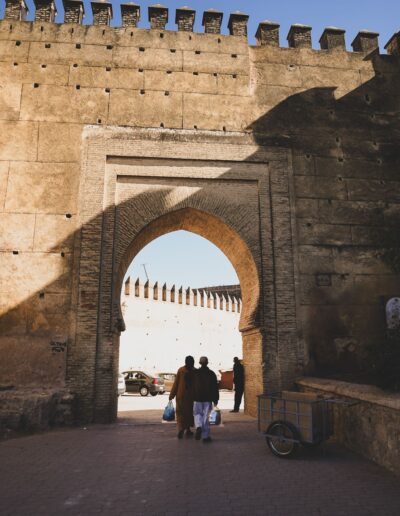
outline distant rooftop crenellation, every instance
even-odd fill
[[[255,36],[258,46],[280,47],[280,25],[276,22],[265,20],[260,23]],[[345,30],[337,27],[326,27],[319,41],[321,50],[346,50]],[[312,27],[300,24],[293,24],[290,28],[287,38],[289,48],[312,48],[312,41],[311,37]],[[369,53],[379,50],[378,33],[365,30],[361,30],[351,44],[354,52]],[[56,0],[62,2],[64,10],[64,24],[82,24],[85,17],[85,8],[83,0]],[[132,2],[120,2],[122,28],[137,29],[142,16],[140,4]],[[114,14],[112,4],[104,0],[90,1],[93,18],[93,25],[109,26]],[[156,4],[148,6],[148,18],[150,30],[159,30],[164,31],[169,20],[169,8],[161,4]],[[55,0],[33,0],[35,8],[35,22],[54,22],[57,14],[57,6]],[[230,36],[241,37],[247,37],[249,15],[236,11],[230,14],[227,23]],[[175,23],[179,32],[193,32],[196,15],[196,10],[186,6],[175,10]],[[202,25],[206,34],[221,34],[221,30],[224,13],[215,9],[209,9],[204,11],[202,19]],[[29,10],[25,0],[5,0],[5,20],[25,21]],[[400,31],[393,35],[385,47],[388,53],[394,55],[400,55]],[[118,26],[109,30],[119,30]]]
[[[155,301],[161,301],[202,308],[206,308],[241,313],[242,301],[240,295],[240,286],[210,287],[194,289],[190,287],[186,288],[182,286],[177,288],[175,285],[168,287],[166,283],[153,282],[147,281],[144,284],[138,277],[131,289],[131,279],[129,276],[125,282],[123,292],[123,299],[132,295],[137,298],[147,299]]]

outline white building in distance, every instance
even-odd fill
[[[141,283],[138,279],[133,286],[129,277],[123,291],[121,301],[127,331],[122,333],[120,341],[120,371],[136,369],[151,373],[160,372],[174,372],[183,365],[185,356],[193,355],[197,364],[200,356],[208,356],[210,368],[216,371],[232,368],[234,356],[242,357],[242,341],[239,326],[241,299],[236,295],[232,295],[228,292],[240,292],[239,287],[222,287],[206,289],[177,288],[159,284]]]

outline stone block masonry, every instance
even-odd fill
[[[114,417],[119,334],[124,324],[119,299],[128,261],[152,238],[183,226],[214,241],[227,255],[240,273],[243,299],[241,326],[245,366],[252,371],[246,391],[246,409],[254,413],[256,393],[291,386],[294,378],[302,373],[353,372],[362,368],[365,346],[382,338],[385,331],[384,303],[400,294],[400,278],[382,258],[383,236],[395,231],[400,209],[399,155],[400,69],[398,32],[387,44],[388,55],[379,54],[378,34],[362,30],[354,40],[352,53],[345,49],[345,29],[326,28],[318,50],[311,48],[311,27],[293,24],[287,48],[279,47],[279,23],[264,21],[258,26],[256,47],[247,44],[247,14],[207,10],[202,17],[204,33],[193,32],[194,10],[181,8],[174,19],[180,30],[168,31],[169,7],[150,5],[148,28],[137,28],[141,7],[130,3],[122,5],[123,27],[110,27],[111,8],[108,2],[91,2],[95,25],[82,25],[83,3],[65,0],[65,23],[51,23],[57,2],[35,2],[38,21],[24,22],[24,2],[6,0],[5,20],[0,22],[0,250],[0,384],[69,387],[76,396],[79,419],[109,421]],[[220,35],[223,20],[229,26],[230,36]]]

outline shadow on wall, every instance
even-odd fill
[[[296,219],[300,274],[299,311],[303,333],[310,360],[308,371],[319,375],[337,373],[358,373],[365,368],[365,345],[382,340],[385,330],[384,300],[400,293],[400,279],[382,262],[380,250],[385,241],[384,234],[396,231],[400,223],[400,117],[400,60],[398,56],[381,55],[375,51],[364,58],[373,64],[375,76],[344,96],[333,87],[314,88],[291,96],[250,126],[261,146],[265,135],[275,135],[282,146],[289,145],[293,154],[294,184],[296,194]]]
[[[354,369],[360,366],[358,358],[363,338],[366,342],[381,337],[384,327],[378,299],[379,295],[397,295],[400,290],[400,281],[385,269],[387,280],[376,291],[376,283],[357,280],[357,269],[382,270],[378,254],[381,233],[398,225],[400,192],[398,180],[400,121],[400,73],[399,59],[393,56],[370,55],[375,71],[375,77],[341,98],[335,98],[335,88],[313,88],[288,98],[259,118],[248,128],[258,145],[285,147],[293,150],[294,183],[296,198],[297,239],[300,268],[300,284],[298,304],[299,340],[305,340],[315,372],[338,369],[344,361],[336,339],[353,339],[354,353],[345,346],[346,353],[352,353]],[[51,251],[59,257],[63,273],[52,283],[45,285],[16,306],[9,307],[0,318],[1,355],[8,358],[0,362],[0,383],[52,385],[65,382],[65,356],[76,331],[77,273],[79,265],[80,236],[87,228],[83,227],[58,244]],[[167,197],[171,189],[135,201],[168,208]],[[330,285],[319,286],[314,283],[316,273],[328,275]],[[160,139],[175,139],[177,135],[164,130],[160,132]],[[101,225],[103,218],[100,214],[87,225]],[[337,264],[343,256],[349,257],[340,271]],[[193,199],[189,199],[175,209],[193,204]],[[15,258],[18,271],[21,254]],[[90,297],[83,301],[89,305],[94,302]],[[268,243],[273,247],[279,245],[278,241]],[[86,271],[95,275],[98,271]]]

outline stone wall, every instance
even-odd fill
[[[174,372],[184,363],[185,356],[193,355],[197,364],[200,356],[208,356],[210,367],[216,372],[221,370],[232,369],[234,356],[242,357],[242,339],[239,331],[240,309],[240,300],[225,293],[221,295],[208,293],[204,290],[170,286],[157,282],[141,283],[138,278],[135,282],[126,280],[121,299],[122,312],[126,329],[120,336],[119,372],[131,369],[140,369],[151,373]]]
[[[256,46],[249,46],[246,37],[246,16],[239,12],[228,19],[232,36],[218,34],[221,13],[210,11],[209,33],[178,31],[7,20],[0,21],[0,244],[1,252],[0,383],[52,386],[66,383],[65,363],[82,325],[81,307],[94,307],[99,295],[99,281],[111,281],[112,266],[92,262],[86,273],[93,278],[91,290],[79,291],[82,270],[81,241],[93,238],[90,227],[101,227],[101,216],[88,226],[89,204],[106,209],[104,188],[107,183],[103,157],[91,177],[85,168],[104,143],[122,156],[129,146],[134,156],[140,146],[135,128],[149,128],[144,138],[157,143],[146,156],[154,159],[170,157],[163,142],[176,142],[176,156],[187,166],[189,181],[179,189],[168,174],[168,160],[164,162],[165,185],[153,184],[151,197],[166,202],[158,207],[185,205],[185,200],[171,202],[171,194],[180,196],[199,187],[210,201],[198,203],[217,213],[218,204],[209,192],[220,192],[228,209],[219,215],[235,211],[234,190],[199,185],[193,179],[210,180],[259,181],[258,199],[251,206],[259,240],[252,250],[261,275],[260,306],[262,325],[246,329],[243,342],[264,372],[257,373],[252,392],[292,378],[293,372],[359,369],[365,344],[381,339],[385,328],[384,301],[400,294],[400,280],[381,259],[382,233],[398,227],[400,208],[399,156],[400,62],[397,35],[388,47],[392,55],[382,55],[379,51],[349,52],[343,48],[344,32],[327,32],[321,42],[324,49],[276,47],[278,24],[262,24]],[[206,163],[224,159],[230,163],[223,171],[221,163],[207,169]],[[82,385],[94,375],[83,368]],[[265,175],[253,173],[253,163],[258,163]],[[287,356],[285,364],[274,363],[276,356]],[[113,243],[105,240],[99,248],[107,251]],[[99,256],[87,246],[84,256]],[[86,145],[90,134],[95,134],[92,146]],[[90,332],[96,334],[98,326],[93,320]],[[196,203],[203,195],[193,195],[190,202]],[[240,213],[236,213],[235,224],[240,225]],[[265,36],[271,27],[273,38]],[[168,179],[174,187],[168,193]],[[239,228],[244,236],[249,228]],[[272,363],[275,373],[267,373]],[[143,207],[147,205],[142,188]]]
[[[12,437],[18,433],[24,432],[28,433],[46,430],[55,426],[72,425],[75,419],[74,408],[74,398],[68,391],[53,389],[25,389],[14,390],[8,390],[0,391],[0,440],[6,438]]]
[[[350,384],[343,382],[313,378],[303,378],[296,382],[301,391],[315,392],[356,404],[351,406],[335,405],[334,412],[334,437],[342,444],[400,475],[400,394],[389,394],[377,388],[364,385]]]

